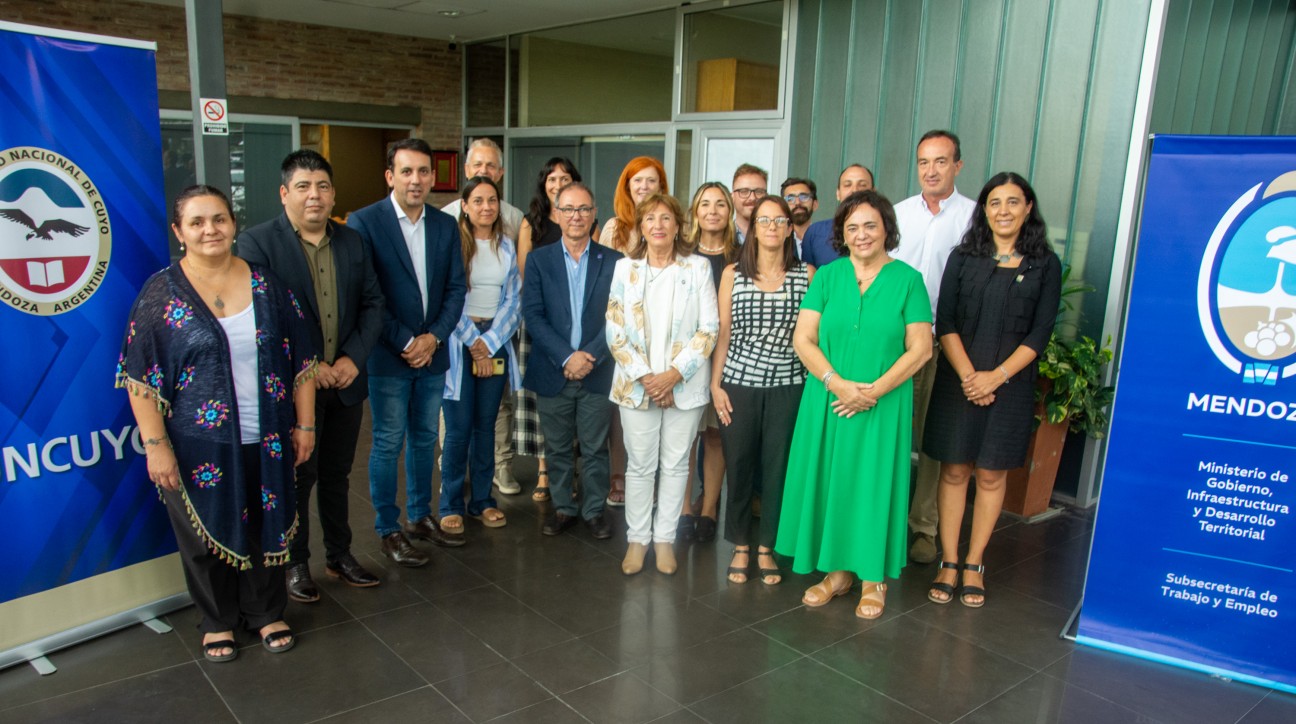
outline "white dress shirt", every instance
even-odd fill
[[[934,321],[942,276],[951,251],[958,245],[967,229],[976,207],[976,202],[964,196],[955,189],[950,196],[939,202],[939,212],[932,214],[921,194],[910,197],[896,204],[895,210],[900,238],[898,248],[891,252],[891,256],[908,264],[921,273],[930,298]]]
[[[393,192],[389,198],[395,210],[414,268],[422,301],[422,306],[426,315],[428,304],[428,299],[426,259],[426,240],[424,231],[427,209],[426,204],[417,221],[411,220],[397,201]]]

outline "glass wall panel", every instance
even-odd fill
[[[506,79],[508,63],[508,48],[503,40],[471,44],[465,46],[465,84],[466,88],[465,111],[465,125],[471,127],[490,127],[503,126],[505,121]]]
[[[515,126],[522,127],[671,120],[675,21],[674,9],[525,34],[516,37],[517,69],[514,91],[518,98]]]
[[[615,214],[613,204],[617,181],[627,162],[636,156],[649,156],[662,160],[665,153],[665,137],[661,135],[609,136],[522,138],[513,139],[508,163],[512,204],[527,209],[536,190],[538,177],[548,159],[555,156],[563,156],[573,160],[581,174],[583,182],[594,192],[600,226]]]
[[[781,52],[783,44],[783,0],[766,2],[688,14],[684,18],[684,42],[681,93],[681,113],[774,110],[779,109],[779,81],[781,77]]]

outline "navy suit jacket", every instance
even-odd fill
[[[339,401],[348,406],[362,402],[368,395],[366,364],[382,329],[383,299],[369,254],[360,235],[353,230],[329,221],[327,230],[333,255],[338,299],[338,325],[337,356],[348,356],[359,370],[359,375],[348,387],[338,390]],[[301,249],[298,236],[286,215],[281,213],[279,217],[247,229],[239,235],[236,250],[242,259],[268,267],[288,285],[298,299],[306,300],[303,309],[316,349],[325,350],[319,306],[306,256]]]
[[[424,310],[413,263],[390,195],[349,215],[348,225],[360,234],[369,250],[380,287],[385,298],[382,334],[368,361],[369,375],[393,377],[410,377],[443,373],[450,367],[447,345],[462,313],[467,289],[462,259],[461,235],[456,222],[448,215],[425,203],[423,208],[428,306]],[[429,365],[416,369],[409,366],[401,355],[410,340],[423,333],[431,333],[440,341]]]
[[[535,249],[528,257],[522,299],[522,309],[527,331],[531,338],[532,350],[527,362],[523,386],[539,395],[554,396],[560,393],[568,381],[563,374],[563,364],[575,351],[571,346],[572,310],[562,242]],[[582,315],[580,349],[595,357],[594,369],[581,381],[585,390],[606,396],[610,391],[614,367],[605,337],[606,315],[615,262],[624,255],[591,240],[586,252],[589,256]]]

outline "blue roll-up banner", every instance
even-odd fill
[[[1078,632],[1079,642],[1296,693],[1296,497],[1296,138],[1156,136],[1152,142],[1103,485]]]
[[[0,22],[0,210],[0,325],[5,353],[0,354],[0,452],[4,479],[0,486],[0,545],[5,571],[0,578],[0,604],[168,554],[176,547],[155,488],[149,483],[126,393],[114,388],[114,376],[128,311],[146,277],[168,264],[155,55],[151,44],[103,39]]]

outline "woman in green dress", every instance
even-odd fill
[[[856,576],[862,580],[862,593],[855,615],[868,619],[880,617],[885,605],[886,577],[896,577],[905,563],[912,410],[912,375],[926,363],[931,353],[931,310],[921,274],[887,254],[900,244],[892,203],[874,191],[861,191],[846,197],[834,217],[835,242],[849,257],[825,265],[814,278],[801,306],[793,341],[798,356],[817,383],[807,383],[799,406],[775,551],[793,558],[792,569],[800,574],[816,570],[829,572],[822,582],[806,590],[803,603],[815,608],[849,592]]]

